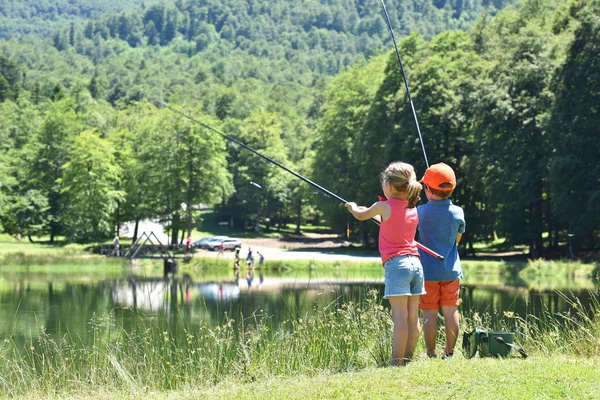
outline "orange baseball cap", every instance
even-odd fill
[[[439,163],[430,166],[426,171],[423,177],[420,181],[425,184],[431,188],[438,190],[447,191],[454,190],[456,186],[456,179],[454,171],[451,167],[444,163]]]

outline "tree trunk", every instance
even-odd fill
[[[188,180],[187,203],[187,229],[188,237],[191,237],[192,228],[193,220],[193,207],[192,205],[193,201],[192,196],[193,198],[193,174],[194,166],[192,152],[192,148],[190,145],[189,150],[189,158],[190,158],[188,166]]]
[[[30,243],[35,243],[35,242],[32,238],[30,234],[28,234],[27,237]]]
[[[190,237],[191,237],[191,235],[193,227],[193,214],[192,205],[190,201],[187,206],[188,215],[187,216],[187,236]]]
[[[120,203],[117,203],[116,216],[116,236],[120,236]]]
[[[262,202],[260,202],[257,214],[257,216],[254,229],[256,233],[259,233],[260,231],[260,221],[262,209]]]
[[[136,219],[135,223],[134,232],[132,240],[132,245],[137,239],[138,235],[139,223],[139,219]]]
[[[361,230],[361,244],[363,248],[367,248],[368,246],[368,236],[366,231],[365,230]]]
[[[301,232],[300,225],[301,227],[302,202],[302,198],[301,196],[298,200],[297,211],[297,216],[295,233],[298,234],[302,233]]]
[[[171,244],[177,244],[179,231],[179,227],[180,217],[178,213],[174,213],[172,217],[171,222]]]
[[[567,233],[568,253],[570,259],[574,260],[575,259],[574,240],[574,234],[570,233],[572,232],[570,228],[569,229]]]
[[[593,229],[591,230],[586,233],[587,237],[587,246],[590,250],[594,250],[596,247],[596,242]]]

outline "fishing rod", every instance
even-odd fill
[[[429,168],[429,164],[418,120],[408,83],[408,82],[397,43],[390,19],[384,0],[381,0],[387,23],[393,42],[403,78],[412,112],[416,126],[423,154],[427,168]]]
[[[196,123],[247,150],[272,163],[281,168],[314,187],[326,195],[334,198],[340,202],[345,204],[347,201],[336,194],[324,188],[311,180],[296,172],[245,144],[230,136],[186,114],[179,110],[174,108],[163,102],[157,100],[158,105],[168,109],[178,114],[191,121]],[[444,257],[423,245],[418,242],[416,242],[417,247],[427,253],[439,260],[444,260]],[[380,222],[375,218],[370,219],[380,226]]]

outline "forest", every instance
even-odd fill
[[[421,176],[425,163],[380,2],[363,0],[322,1],[184,0],[154,4],[135,1],[26,1],[15,3],[0,0],[0,156],[0,226],[5,233],[30,236],[66,237],[68,241],[91,242],[109,238],[119,223],[154,218],[167,223],[175,242],[203,222],[196,210],[200,205],[213,207],[219,218],[247,228],[312,221],[342,233],[351,223],[352,235],[366,243],[376,240],[376,227],[351,220],[341,205],[274,166],[156,103],[164,102],[266,154],[347,199],[368,205],[381,193],[377,174],[389,161],[402,160],[413,164]],[[598,166],[600,113],[600,1],[529,0],[522,2],[390,0],[387,4],[400,47],[430,163],[445,161],[457,171],[458,187],[451,200],[465,209],[467,228],[462,252],[473,252],[473,244],[506,237],[508,245],[526,245],[534,258],[553,253],[569,239],[580,249],[595,249],[600,219],[600,170]],[[257,181],[263,189],[248,184]]]

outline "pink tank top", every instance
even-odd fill
[[[407,209],[408,200],[388,199],[387,201],[391,208],[392,212],[389,219],[381,222],[379,234],[379,249],[383,265],[388,260],[395,256],[410,255],[420,256],[414,239],[418,223],[417,208]]]

